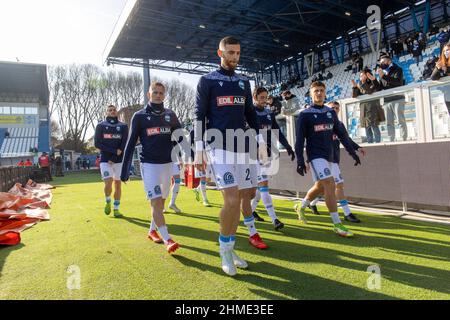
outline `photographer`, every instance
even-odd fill
[[[381,142],[381,135],[379,127],[379,123],[385,121],[384,112],[380,104],[379,99],[375,100],[360,102],[360,121],[361,127],[365,128],[367,140],[368,143],[377,143]],[[380,85],[369,69],[365,69],[359,73],[360,83],[358,86],[353,79],[351,80],[353,89],[352,97],[355,98],[360,95],[371,94],[380,90]]]
[[[408,138],[406,120],[404,115],[405,105],[405,98],[403,93],[398,95],[390,96],[384,98],[384,106],[386,117],[388,135],[391,142],[395,141],[395,131],[394,120],[396,117],[400,127],[401,136],[404,142]],[[380,57],[379,63],[380,64],[377,70],[380,80],[379,80],[382,90],[390,89],[404,85],[403,74],[402,68],[392,62],[391,58],[387,54]]]

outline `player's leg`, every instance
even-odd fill
[[[261,238],[259,234],[255,225],[255,219],[252,213],[251,206],[251,200],[253,197],[255,192],[255,188],[250,188],[246,189],[243,189],[239,191],[240,198],[241,210],[244,220],[244,225],[248,228],[249,234],[249,241],[251,245],[258,249],[267,249],[268,247]]]
[[[333,177],[334,177],[336,187],[335,190],[336,198],[344,212],[344,216],[346,221],[358,223],[361,222],[351,211],[349,207],[348,202],[345,196],[344,191],[344,180],[340,171],[339,165],[336,163],[332,163],[332,167],[331,168]]]
[[[239,223],[240,213],[240,202],[238,186],[236,174],[236,168],[234,164],[230,164],[226,162],[226,155],[234,157],[234,153],[219,149],[212,149],[207,152],[207,155],[214,179],[223,196],[223,206],[219,214],[220,229],[219,242],[222,269],[226,274],[234,276],[237,272],[233,257],[233,253],[236,231]]]
[[[284,224],[280,221],[275,212],[271,195],[270,196],[269,189],[268,180],[259,183],[259,192],[260,190],[262,200],[275,228],[275,230],[279,230],[283,228]]]
[[[339,217],[335,192],[335,185],[334,178],[331,176],[327,177],[327,178],[320,180],[319,184],[323,187],[326,205],[328,209],[334,226],[333,230],[341,236],[345,237],[349,237],[354,236],[342,223]]]
[[[120,173],[122,164],[120,163],[116,163],[112,165],[113,170],[114,190],[114,206],[113,210],[114,214],[114,217],[122,217],[122,215],[119,210],[120,203],[121,197],[121,186]]]
[[[252,199],[251,203],[253,216],[254,216],[256,221],[262,221],[263,223],[264,219],[263,218],[259,216],[259,215],[256,211],[257,206],[259,202],[261,199],[261,194],[259,190],[259,188],[257,188],[255,192],[255,197]]]
[[[176,200],[179,192],[181,180],[180,175],[180,169],[178,164],[176,163],[172,163],[172,169],[173,183],[171,191],[171,200],[169,206],[170,209],[177,213],[181,213],[181,211],[176,205]]]
[[[167,251],[170,253],[174,252],[179,246],[176,242],[174,242],[168,232],[168,230],[163,213],[164,205],[164,199],[167,198],[169,191],[168,185],[170,185],[171,173],[171,164],[151,164],[143,163],[143,176],[144,186],[150,203],[152,214],[152,219],[156,225],[159,232],[163,240],[167,247]]]
[[[111,212],[111,198],[113,179],[112,171],[109,164],[104,162],[103,162],[101,163],[100,164],[100,170],[102,179],[104,182],[104,188],[105,202],[104,213],[108,216]]]

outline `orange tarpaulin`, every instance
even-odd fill
[[[41,221],[51,219],[47,210],[52,200],[52,194],[50,190],[53,186],[46,184],[38,184],[30,179],[24,187],[17,183],[6,193],[0,191],[0,245],[14,245],[20,243],[20,232],[28,228]]]

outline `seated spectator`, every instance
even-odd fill
[[[365,128],[367,140],[368,143],[377,143],[381,142],[381,133],[379,127],[379,123],[385,121],[384,111],[380,104],[380,99],[373,99],[375,100],[365,101],[360,103],[360,121],[361,127]],[[360,83],[358,86],[352,78],[353,95],[351,96],[356,99],[359,95],[370,94],[380,90],[380,84],[372,74],[370,70],[367,69],[360,72]]]
[[[275,115],[277,115],[281,113],[282,105],[278,98],[275,97],[271,95],[268,98],[268,102],[269,108],[273,111]]]
[[[24,166],[33,166],[33,163],[29,160],[31,159],[27,159],[24,164]]]
[[[448,43],[441,49],[441,54],[438,61],[437,61],[431,77],[432,80],[438,80],[442,77],[444,77],[450,75],[450,43]]]
[[[440,59],[437,57],[433,56],[433,57],[426,61],[422,75],[421,80],[425,80],[430,78],[434,69],[436,65],[436,62]]]
[[[282,113],[285,114],[291,114],[300,109],[300,102],[298,98],[288,90],[289,91],[284,91],[281,96],[285,99],[282,103],[283,107],[282,108]]]
[[[19,161],[17,165],[17,166],[21,167],[24,166],[25,163],[23,159]]]
[[[324,77],[323,77],[322,73],[319,73],[318,78],[319,81],[324,81]]]
[[[450,36],[449,32],[445,29],[438,34],[437,38],[440,44],[440,45],[441,51],[443,47],[449,40]]]
[[[430,36],[433,35],[438,34],[439,32],[439,28],[434,24],[433,24],[430,30]]]
[[[328,79],[332,79],[333,75],[329,70],[326,76],[327,81]]]

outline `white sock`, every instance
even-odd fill
[[[120,200],[114,200],[113,206],[114,204],[114,210],[118,210],[120,205]]]
[[[106,203],[110,203],[111,202],[111,198],[112,197],[109,196],[105,197],[105,199]]]
[[[348,202],[347,200],[340,200],[339,202],[344,212],[344,215],[347,216],[351,214],[351,211],[349,207]]]
[[[244,219],[244,223],[247,227],[249,231],[249,236],[251,237],[257,233],[258,233],[254,222],[254,217],[252,216],[248,217],[245,217]]]
[[[179,190],[180,186],[180,179],[174,179],[174,183],[172,187],[172,193],[170,205],[174,205],[177,197],[178,195]]]
[[[305,198],[302,200],[302,204],[301,208],[305,208],[309,206],[307,205],[310,205],[310,200],[309,200]]]
[[[335,224],[341,223],[341,222],[338,212],[330,212],[330,215],[333,222]]]
[[[150,226],[149,232],[154,231],[155,231],[157,227],[154,221],[155,220],[152,220]]]
[[[166,225],[162,225],[164,226],[158,227],[158,231],[160,232],[162,239],[163,237],[164,242],[167,242],[170,238],[171,240],[170,234],[169,236],[168,230]]]
[[[272,198],[268,191],[268,187],[263,187],[260,192],[261,196],[262,199],[266,209],[272,221],[273,223],[275,219],[277,219],[273,205]]]
[[[320,199],[320,197],[315,198],[313,201],[310,202],[310,206],[315,206],[318,202]]]
[[[225,251],[232,250],[232,249],[234,245],[234,241],[231,241],[230,236],[226,236],[220,235],[219,237],[219,241],[220,249],[221,251]]]
[[[201,192],[204,203],[206,201],[208,201],[206,193],[206,182],[204,183],[200,183],[199,187]]]
[[[261,198],[261,194],[259,190],[259,188],[257,188],[255,195],[256,196],[252,199],[251,204],[252,208],[252,212],[254,212],[255,211],[258,204]]]

